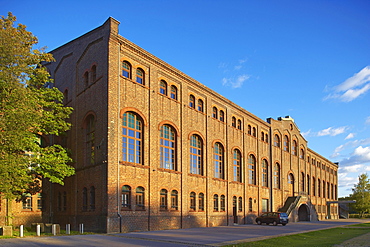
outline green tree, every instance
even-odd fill
[[[359,176],[359,180],[358,184],[355,184],[353,190],[352,188],[353,193],[351,196],[352,201],[353,200],[357,200],[355,201],[357,202],[351,205],[354,210],[360,215],[361,219],[365,213],[370,212],[370,181],[367,174],[362,174]]]
[[[16,17],[9,13],[7,17],[1,16],[0,25],[0,176],[1,180],[0,187],[0,194],[8,200],[21,200],[24,193],[34,194],[40,191],[40,181],[45,179],[55,183],[63,184],[63,179],[74,174],[74,168],[68,164],[72,161],[66,149],[59,145],[41,145],[41,136],[59,135],[70,129],[70,124],[66,122],[73,109],[62,105],[63,95],[58,89],[52,87],[52,81],[48,72],[42,64],[46,62],[53,62],[52,54],[45,53],[41,48],[33,50],[33,46],[38,43],[38,39],[21,24],[15,25]]]

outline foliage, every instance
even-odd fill
[[[359,214],[360,218],[362,218],[363,217],[365,213],[370,212],[370,181],[367,174],[362,174],[359,176],[359,180],[358,184],[355,184],[353,190],[352,188],[353,193],[350,196],[352,200],[357,200],[355,201],[357,202],[350,206]]]
[[[0,184],[0,191],[7,199],[21,199],[24,192],[34,194],[40,191],[40,179],[47,179],[55,183],[63,184],[63,179],[74,174],[74,169],[68,164],[71,160],[65,148],[57,144],[46,146],[41,144],[41,138],[50,135],[59,135],[68,130],[71,125],[65,121],[72,112],[71,108],[62,106],[63,94],[57,89],[51,87],[52,81],[46,68],[42,66],[42,62],[52,62],[53,58],[51,54],[46,53],[42,50],[32,50],[33,46],[38,42],[36,37],[21,24],[15,25],[16,17],[9,13],[7,17],[1,17],[0,22],[0,176],[2,180]]]

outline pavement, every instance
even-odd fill
[[[370,222],[370,219],[365,220],[357,219],[341,219],[339,220],[327,220],[316,222],[292,222],[285,226],[257,225],[256,224],[223,226],[203,228],[195,228],[155,231],[139,232],[121,233],[103,234],[81,235],[38,237],[33,237],[6,239],[0,239],[0,246],[13,247],[27,246],[28,247],[47,247],[65,246],[92,247],[116,247],[120,246],[135,247],[141,246],[166,247],[182,247],[187,246],[210,247],[214,247],[253,241],[311,231],[320,230],[362,223]],[[338,245],[338,247],[349,246],[370,246],[370,234],[363,235]]]

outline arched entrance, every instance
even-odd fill
[[[308,206],[306,204],[303,204],[299,207],[298,212],[298,220],[301,221],[310,221],[310,212]]]
[[[289,173],[288,176],[288,186],[289,194],[290,196],[294,196],[294,177],[292,173]]]

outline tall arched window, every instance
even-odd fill
[[[142,164],[142,149],[143,147],[142,142],[143,138],[142,133],[142,121],[139,116],[132,112],[127,112],[123,114],[122,135],[122,160],[128,162],[139,164]]]
[[[255,137],[256,137],[256,132],[257,134],[256,129],[254,126],[252,129],[252,136]]]
[[[167,201],[167,195],[168,193],[166,189],[161,189],[160,194],[160,210],[167,210],[168,206]]]
[[[131,77],[131,66],[127,61],[123,61],[122,64],[122,76],[123,76],[130,79]]]
[[[222,110],[220,110],[220,119],[218,119],[222,122],[226,121],[225,120],[224,111]]]
[[[162,125],[160,131],[160,167],[166,169],[177,170],[176,161],[176,134],[173,128],[169,125]]]
[[[192,135],[190,141],[190,173],[193,174],[203,175],[203,157],[202,142],[201,138],[197,135]]]
[[[167,95],[167,85],[166,81],[162,80],[160,82],[160,93],[164,95]]]
[[[247,131],[249,135],[252,135],[252,129],[251,125],[249,125],[247,126],[248,130]]]
[[[311,187],[311,183],[310,185],[311,179],[310,181],[310,177],[307,173],[307,194],[310,195]]]
[[[265,142],[268,143],[269,143],[268,136],[268,134],[265,134]]]
[[[171,85],[171,93],[170,97],[175,100],[179,100],[178,99],[177,87],[173,85]]]
[[[303,159],[305,158],[305,153],[304,149],[300,149],[300,158]]]
[[[213,111],[212,116],[214,119],[218,119],[218,111],[217,107],[213,107]]]
[[[145,209],[144,196],[144,191],[145,191],[143,187],[140,186],[136,188],[136,210],[143,210]]]
[[[289,139],[287,135],[284,135],[284,139],[283,146],[284,151],[289,152]]]
[[[224,149],[221,143],[218,142],[214,144],[214,151],[213,149],[214,155],[213,154],[214,159],[214,163],[215,175],[214,173],[215,178],[225,179],[224,178]]]
[[[85,87],[87,87],[89,83],[89,75],[88,71],[86,71],[83,76],[83,79]]]
[[[289,192],[290,196],[293,196],[294,194],[294,177],[292,173],[289,173],[288,176],[288,182]]]
[[[189,98],[189,107],[194,108],[195,108],[195,97],[192,95],[190,95]]]
[[[242,130],[242,123],[240,119],[238,119],[237,124],[237,129]]]
[[[204,107],[203,102],[201,99],[198,99],[198,111],[203,112],[204,110],[203,111]]]
[[[232,127],[236,128],[237,124],[236,126],[236,118],[234,117],[232,117]]]
[[[280,149],[280,139],[279,135],[275,134],[274,139],[274,145],[275,147],[279,147]]]
[[[218,196],[219,195],[215,194],[213,199],[214,203],[214,211],[219,211],[219,203]]]
[[[326,196],[325,192],[326,194],[326,183],[323,179],[322,184],[323,184],[322,197],[325,198]]]
[[[312,195],[315,196],[316,196],[316,182],[315,177],[312,177]]]
[[[268,164],[266,160],[264,158],[262,161],[262,186],[264,187],[268,187]]]
[[[317,182],[317,188],[318,186],[317,191],[318,197],[321,197],[321,181],[319,178]]]
[[[141,68],[137,68],[136,71],[136,82],[143,85],[145,84],[144,81],[144,72]]]
[[[254,156],[255,155],[250,154],[248,159],[248,163],[249,179],[249,184],[256,185],[256,160]]]
[[[280,167],[279,163],[275,163],[274,170],[274,186],[275,188],[280,189]]]
[[[234,149],[233,154],[233,173],[234,181],[241,182],[242,182],[242,175],[241,158],[241,154],[239,150],[238,149]]]
[[[225,195],[221,195],[220,200],[220,210],[221,212],[225,212],[225,211],[226,205],[225,207],[226,204]]]
[[[92,186],[90,188],[90,211],[94,211],[95,209],[95,188],[96,187]]]
[[[93,115],[89,115],[86,119],[85,122],[86,130],[85,128],[86,144],[86,150],[85,155],[86,159],[86,165],[91,165],[95,164],[95,119]]]
[[[302,171],[301,173],[300,188],[303,193],[305,190],[305,175]]]
[[[292,154],[296,156],[297,154],[298,149],[297,142],[296,140],[293,140],[292,149]]]
[[[249,212],[252,212],[253,210],[253,199],[251,198],[249,198],[248,202],[248,206]]]
[[[131,187],[127,185],[123,185],[125,186],[122,186],[121,196],[122,204],[122,208],[123,210],[127,210],[131,209]]]

